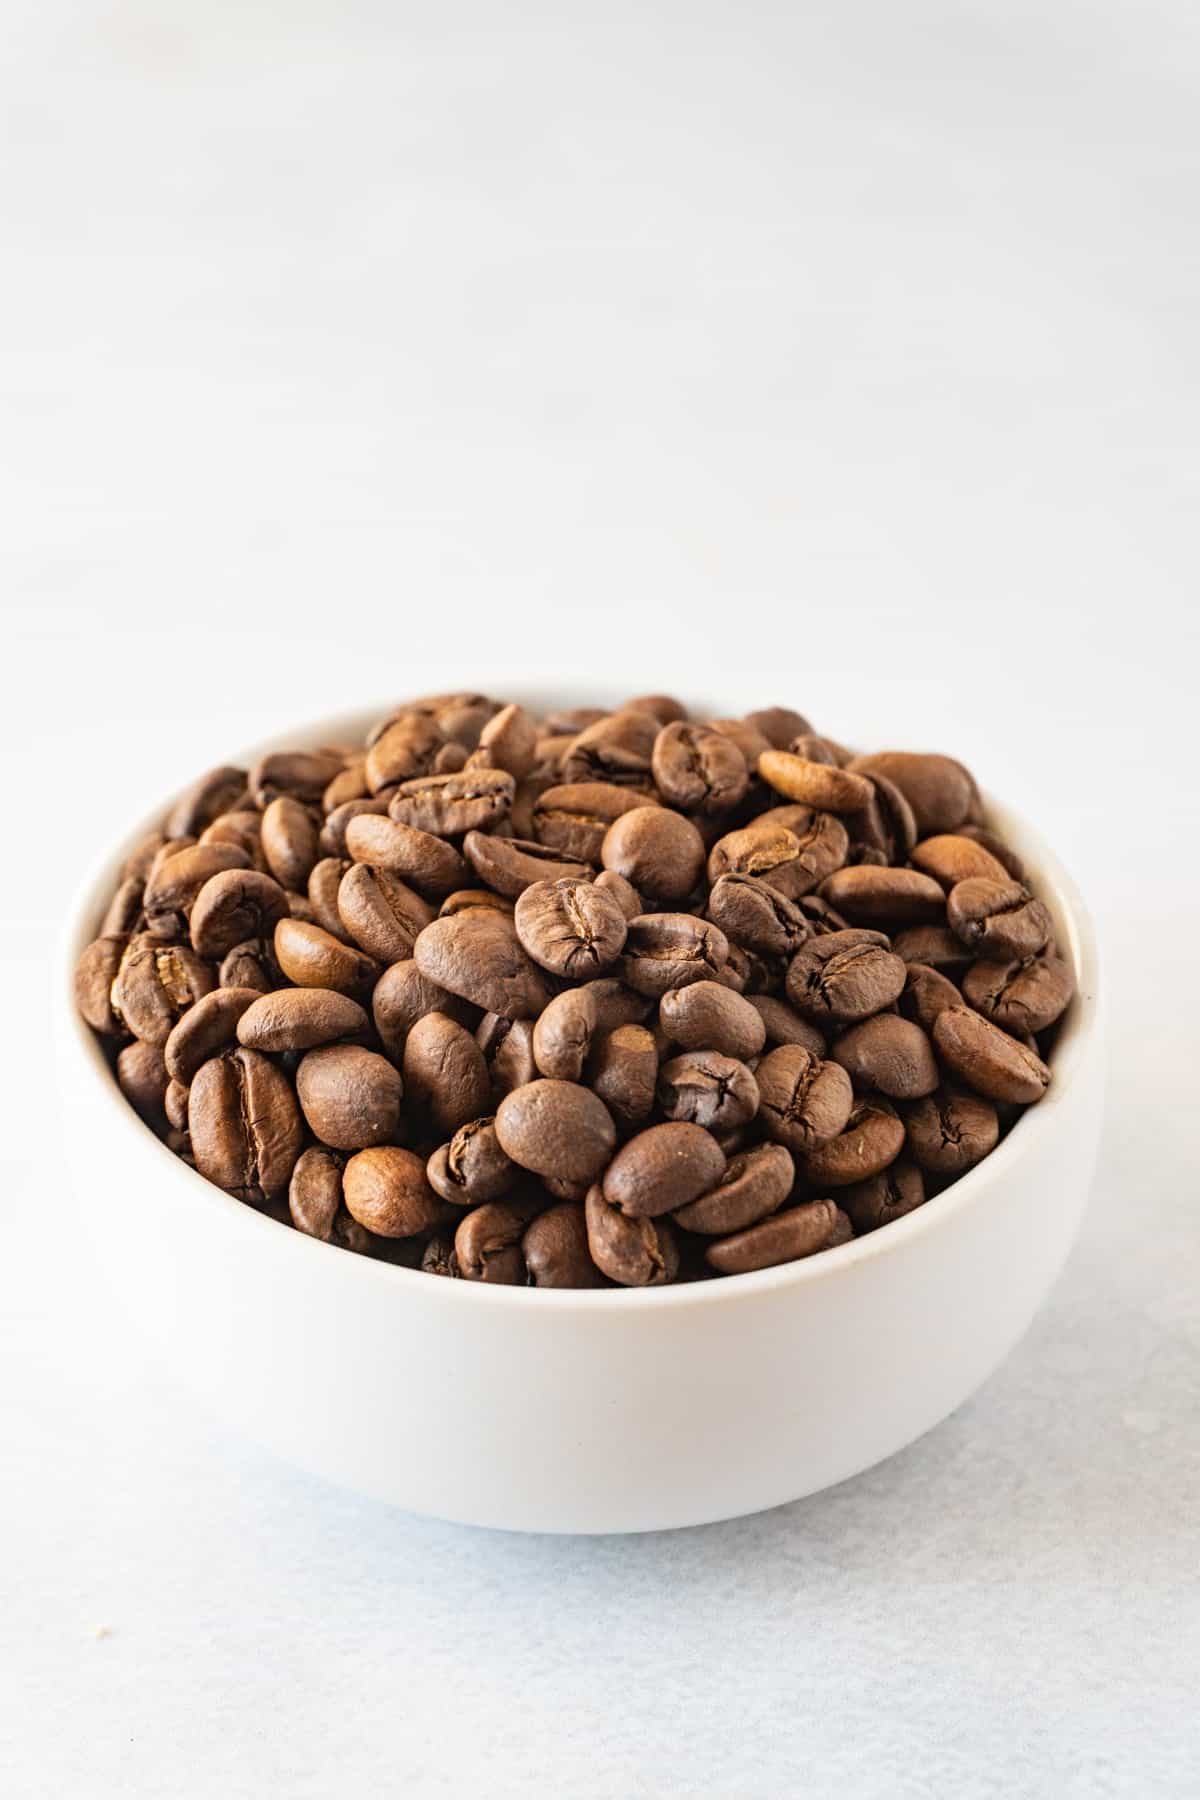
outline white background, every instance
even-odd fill
[[[0,605],[4,612],[3,1159],[0,1781],[13,1796],[413,1795],[766,1796],[1194,1795],[1198,1789],[1200,1401],[1196,794],[1200,18],[1183,0],[483,5],[8,0],[1,62]],[[763,701],[791,700],[839,737],[953,749],[1057,841],[1096,909],[1112,998],[1113,1071],[1101,1165],[1082,1241],[1045,1312],[1015,1357],[957,1417],[889,1464],[820,1498],[741,1523],[633,1540],[526,1540],[420,1522],[297,1476],[195,1415],[96,1291],[59,1166],[48,1013],[59,920],[84,860],[193,771],[303,716],[457,681],[502,689],[505,671],[710,692],[726,668],[760,674]]]

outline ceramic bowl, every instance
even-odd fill
[[[309,1471],[417,1512],[490,1527],[557,1532],[626,1532],[685,1526],[765,1509],[839,1483],[907,1446],[965,1402],[1019,1341],[1055,1280],[1075,1236],[1088,1191],[1098,1134],[1103,1082],[1102,1010],[1093,930],[1072,881],[1033,830],[1000,803],[988,803],[991,822],[1025,859],[1079,980],[1053,1056],[1053,1084],[989,1157],[943,1194],[889,1227],[811,1259],[747,1275],[659,1290],[556,1291],[485,1286],[438,1278],[350,1254],[285,1227],[221,1192],[173,1156],[124,1102],[95,1039],[73,1010],[70,978],[77,955],[94,933],[125,853],[159,822],[163,808],[128,832],[89,877],[72,911],[57,989],[66,1145],[87,1226],[121,1312],[152,1338],[158,1360],[223,1421]],[[385,709],[321,721],[234,759],[247,764],[266,749],[351,740]],[[520,695],[545,710],[562,695]]]

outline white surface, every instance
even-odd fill
[[[1200,22],[1184,4],[711,6],[85,5],[17,0],[5,10],[0,451],[6,843],[36,843],[36,880],[4,878],[5,1109],[1,1323],[4,1434],[1,1770],[21,1797],[404,1793],[743,1796],[1193,1795],[1196,1785],[1198,1419],[1196,567]],[[763,669],[765,695],[809,703],[831,729],[885,742],[929,707],[931,734],[1042,825],[1093,900],[1107,945],[1118,1049],[1100,1172],[1080,1248],[1026,1344],[963,1413],[890,1464],[823,1497],[745,1523],[644,1540],[528,1541],[420,1523],[297,1477],[195,1417],[97,1296],[62,1197],[57,1119],[34,1080],[49,1064],[46,952],[73,874],[116,827],[223,747],[384,688],[428,685],[432,613],[484,680],[502,665],[709,687],[714,664]],[[769,652],[743,633],[754,606],[776,627]],[[136,759],[168,727],[152,772]]]
[[[1029,825],[989,800],[988,819],[1019,855],[1055,920],[1057,942],[1077,972],[1077,996],[1056,1042],[1051,1089],[995,1152],[943,1197],[879,1233],[819,1256],[730,1281],[635,1292],[560,1293],[445,1281],[327,1250],[211,1190],[149,1134],[117,1093],[95,1035],[77,1016],[70,973],[102,918],[126,855],[157,826],[157,815],[132,822],[85,881],[71,917],[55,1009],[69,1169],[115,1310],[147,1332],[156,1361],[225,1423],[316,1475],[428,1516],[491,1527],[561,1533],[647,1531],[735,1518],[830,1488],[906,1447],[970,1398],[1021,1338],[1063,1267],[1088,1199],[1104,1100],[1106,1008],[1091,925],[1066,873]],[[276,741],[229,749],[229,759],[248,769],[266,752],[302,744],[362,742],[379,712],[327,716]],[[520,688],[511,694],[543,715],[564,697]],[[737,714],[750,710],[757,696],[728,683],[722,704]]]

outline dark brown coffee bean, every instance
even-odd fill
[[[604,1199],[629,1217],[655,1217],[686,1206],[714,1186],[723,1176],[726,1158],[710,1132],[693,1123],[675,1122],[648,1127],[627,1142],[609,1164],[602,1181]]]
[[[921,1169],[940,1177],[954,1179],[990,1153],[999,1138],[999,1120],[995,1107],[985,1098],[955,1088],[945,1087],[905,1108],[905,1129],[911,1156]]]
[[[222,871],[249,869],[250,858],[245,852],[231,845],[209,844],[179,849],[159,862],[147,882],[143,902],[148,930],[165,940],[186,935],[188,921],[197,896],[210,878]]]
[[[263,757],[252,771],[249,784],[257,804],[264,810],[279,794],[286,794],[306,804],[318,805],[325,788],[345,764],[341,754],[327,749],[308,752],[276,752]]]
[[[867,775],[882,775],[895,784],[911,806],[920,837],[955,832],[968,818],[972,806],[973,784],[968,771],[959,763],[945,756],[897,751],[889,751],[856,757],[850,766],[853,771]]]
[[[573,1182],[594,1180],[606,1166],[616,1145],[616,1130],[608,1110],[593,1092],[576,1084],[552,1079],[539,1079],[504,1096],[496,1112],[496,1133],[502,1148],[513,1161],[543,1177],[558,1177]]]
[[[901,1014],[931,1034],[934,1022],[941,1011],[948,1007],[962,1004],[962,995],[952,981],[931,966],[911,962],[907,967],[908,971],[904,990],[899,1000]]]
[[[602,1277],[590,1255],[584,1206],[577,1203],[564,1203],[548,1209],[526,1227],[521,1246],[530,1285],[554,1288],[590,1288],[604,1285]]]
[[[635,808],[615,821],[604,838],[601,855],[605,868],[620,874],[652,902],[666,904],[685,900],[697,886],[705,867],[705,846],[698,830],[688,819],[666,807],[654,805]]]
[[[829,1053],[832,1060],[845,1068],[857,1089],[873,1090],[895,1099],[912,1100],[935,1091],[939,1077],[930,1039],[918,1024],[892,1013],[881,1013],[851,1027],[835,1040]]]
[[[343,929],[353,942],[376,961],[384,965],[410,960],[417,937],[436,915],[434,908],[396,875],[362,863],[351,865],[340,882],[337,897],[337,910]]]
[[[452,1240],[436,1235],[430,1238],[424,1250],[420,1266],[423,1272],[449,1278],[458,1278],[460,1273]]]
[[[145,881],[138,877],[127,877],[120,883],[102,919],[98,934],[99,938],[127,935],[144,926],[143,903]]]
[[[288,896],[275,880],[252,869],[229,869],[211,876],[197,893],[190,913],[190,933],[192,945],[198,955],[210,960],[220,960],[239,944],[249,939],[270,937],[277,921],[290,917]]]
[[[886,1100],[870,1097],[856,1102],[843,1133],[807,1152],[802,1159],[802,1171],[809,1184],[818,1189],[842,1187],[866,1180],[880,1173],[892,1163],[904,1148],[905,1127],[892,1106]]]
[[[801,896],[796,902],[808,925],[810,936],[826,935],[849,928],[846,919],[815,893]]]
[[[410,1150],[387,1145],[364,1149],[349,1158],[343,1172],[343,1193],[347,1211],[366,1229],[382,1237],[397,1239],[421,1235],[440,1223],[446,1210],[428,1185],[422,1160]]]
[[[534,802],[532,809],[532,835],[540,844],[562,856],[590,864],[598,864],[604,838],[613,822],[623,814],[645,804],[646,796],[638,791],[604,782],[586,782],[577,784],[549,786]]]
[[[1001,881],[1008,880],[1007,871],[984,846],[963,834],[940,834],[923,840],[914,847],[911,856],[912,866],[936,879],[947,893],[958,883],[969,878],[984,878]]]
[[[478,768],[454,774],[426,776],[402,782],[391,795],[388,812],[391,819],[417,829],[443,837],[460,836],[471,830],[492,828],[508,816],[515,793],[515,781],[511,775],[500,769]]]
[[[177,1081],[170,1080],[165,1091],[163,1105],[168,1124],[174,1131],[186,1134],[188,1099],[188,1088]]]
[[[759,733],[766,741],[768,747],[783,750],[797,738],[812,734],[812,728],[808,720],[792,708],[781,706],[771,706],[746,713],[743,722],[745,726]]]
[[[450,917],[477,907],[487,908],[513,916],[514,902],[486,888],[467,888],[458,890],[446,897],[438,910],[438,917]]]
[[[318,847],[322,855],[342,858],[346,857],[346,833],[352,820],[361,816],[386,816],[389,797],[382,795],[377,798],[365,798],[344,802],[326,816],[319,834]]]
[[[432,718],[416,712],[405,712],[386,724],[369,748],[365,761],[365,774],[369,790],[373,794],[396,783],[432,773],[435,760],[445,741]]]
[[[539,966],[576,981],[593,976],[614,963],[624,947],[627,922],[616,901],[592,884],[575,879],[536,882],[526,889],[515,902],[514,927],[523,947]]]
[[[408,1033],[419,1018],[434,1012],[440,1012],[462,1024],[473,1027],[479,1016],[476,1007],[423,976],[414,961],[402,961],[387,969],[376,983],[371,998],[374,1025],[385,1050],[395,1063],[401,1063]]]
[[[239,1021],[262,996],[254,988],[218,987],[201,997],[180,1016],[165,1042],[163,1056],[165,1069],[170,1078],[185,1087],[189,1086],[199,1068],[213,1056],[237,1043]]]
[[[405,1089],[411,1102],[423,1108],[438,1134],[450,1134],[487,1112],[490,1098],[489,1071],[482,1052],[471,1031],[436,1011],[416,1021],[407,1035],[402,1066]]]
[[[649,788],[653,785],[651,757],[660,722],[651,714],[626,710],[608,715],[579,734],[562,764],[562,779],[565,784],[600,781],[626,786]]]
[[[868,809],[875,795],[870,783],[861,776],[828,764],[808,761],[787,751],[771,749],[759,756],[757,767],[758,773],[769,786],[793,802],[825,812],[837,814],[856,814]]]
[[[399,1123],[403,1089],[400,1075],[385,1057],[357,1046],[334,1045],[311,1049],[303,1057],[296,1071],[296,1090],[303,1114],[314,1135],[333,1148],[352,1151],[385,1143],[393,1136]]]
[[[356,994],[368,991],[380,974],[379,965],[353,946],[343,943],[318,926],[285,917],[276,924],[273,941],[275,958],[286,977],[297,986],[334,989],[339,992]]]
[[[892,950],[908,964],[921,963],[953,977],[969,967],[973,955],[951,929],[946,925],[912,926],[897,933],[892,937]]]
[[[959,834],[982,846],[1003,868],[1010,879],[1022,883],[1027,882],[1023,860],[1000,838],[979,824],[969,823],[959,828]]]
[[[134,1036],[152,1043],[164,1045],[180,1015],[214,987],[211,969],[187,946],[167,943],[149,934],[140,934],[131,939],[123,952],[111,989],[112,1012]]]
[[[350,869],[368,865],[356,865],[341,857],[327,855],[315,864],[307,882],[307,895],[314,922],[333,936],[344,940],[348,935],[338,910],[337,899],[343,877]]]
[[[691,812],[717,816],[738,805],[748,790],[750,774],[741,751],[731,739],[705,726],[677,720],[664,726],[655,739],[651,760],[652,771],[660,793],[673,806]]]
[[[437,900],[469,882],[465,861],[452,846],[435,836],[392,819],[361,813],[349,821],[345,834],[346,848],[352,859],[387,871],[405,880],[427,897]]]
[[[935,1023],[933,1041],[938,1054],[952,1072],[974,1090],[993,1100],[1030,1104],[1041,1098],[1050,1081],[1050,1069],[1036,1054],[976,1012],[965,1006],[944,1010]]]
[[[800,1016],[792,1006],[774,996],[766,994],[754,994],[747,997],[764,1022],[767,1045],[774,1046],[791,1043],[801,1045],[817,1058],[825,1058],[827,1041],[818,1029]]]
[[[295,1228],[326,1243],[332,1239],[336,1220],[342,1208],[342,1175],[345,1159],[327,1148],[314,1146],[302,1152],[293,1169],[288,1192],[289,1213]]]
[[[449,1143],[440,1147],[427,1163],[427,1178],[436,1193],[445,1201],[460,1206],[469,1206],[500,1198],[512,1188],[518,1176],[517,1167],[501,1148],[496,1134],[494,1116],[479,1116],[457,1128]]]
[[[269,804],[261,818],[261,846],[270,873],[284,889],[303,892],[318,856],[318,823],[312,811],[290,795],[281,795]]]
[[[113,1006],[113,987],[131,939],[126,933],[99,936],[85,948],[77,962],[74,979],[74,1002],[85,1020],[94,1030],[107,1035],[124,1035],[126,1030],[123,1020]]]
[[[766,1029],[762,1018],[748,1000],[712,981],[703,981],[666,993],[659,1002],[659,1018],[671,1041],[685,1050],[709,1049],[743,1062],[761,1053],[766,1040]]]
[[[465,1279],[505,1285],[524,1285],[526,1281],[526,1265],[520,1244],[528,1221],[523,1213],[502,1202],[488,1202],[475,1208],[462,1219],[455,1232],[454,1249],[460,1275]]]
[[[916,870],[865,865],[841,869],[825,879],[820,888],[821,897],[826,899],[853,924],[869,926],[936,924],[945,920],[945,898],[937,881]]]
[[[117,1081],[124,1096],[147,1123],[160,1126],[163,1119],[168,1079],[163,1050],[159,1045],[135,1040],[123,1048],[118,1056],[116,1066]]]
[[[759,1098],[755,1076],[744,1063],[713,1051],[696,1050],[668,1059],[660,1069],[657,1093],[659,1105],[669,1120],[690,1122],[723,1135],[748,1123],[758,1110]]]
[[[760,1116],[768,1136],[799,1154],[838,1135],[846,1127],[855,1100],[849,1076],[838,1064],[818,1059],[800,1044],[785,1044],[768,1053],[758,1064],[754,1074],[760,1097]]]
[[[585,1081],[603,1101],[620,1125],[627,1127],[642,1123],[651,1113],[655,1100],[659,1066],[659,1054],[653,1035],[641,1025],[629,1024],[592,1036],[584,1074]]]
[[[268,1053],[301,1052],[365,1033],[370,1023],[367,1014],[357,1002],[342,992],[311,987],[296,987],[252,996],[252,1002],[243,1008],[236,1020],[236,1037],[244,1046]],[[237,994],[250,990],[226,990]]]
[[[197,1071],[189,1088],[188,1127],[195,1164],[202,1175],[241,1199],[256,1201],[273,1196],[287,1186],[303,1143],[303,1126],[291,1083],[282,1071],[259,1053],[239,1047],[212,1058]]]
[[[899,1158],[879,1174],[839,1191],[839,1201],[857,1233],[864,1234],[890,1223],[921,1206],[927,1197],[920,1170],[904,1158]]]
[[[1053,924],[1046,906],[1021,885],[1004,877],[998,881],[985,877],[964,878],[951,889],[946,902],[948,924],[978,957],[994,960],[1025,960],[1044,949],[1053,935]]]
[[[905,985],[907,967],[888,947],[886,937],[876,932],[847,930],[814,938],[798,952],[789,966],[786,979],[787,998],[802,1016],[821,1026],[850,1024],[879,1012],[897,1000]]]
[[[204,829],[199,840],[200,845],[226,845],[243,851],[248,861],[248,866],[262,873],[268,872],[262,841],[262,815],[254,811],[241,811],[222,814]]]
[[[718,879],[709,892],[706,916],[719,927],[731,942],[745,948],[772,955],[791,955],[805,942],[809,933],[808,922],[798,906],[770,884],[754,876],[727,874]]]
[[[1009,1032],[1039,1033],[1060,1019],[1075,993],[1075,978],[1069,963],[1050,948],[1025,962],[979,961],[966,971],[962,987],[967,1000],[989,1020]]]
[[[218,974],[218,986],[223,987],[241,987],[252,988],[261,993],[269,992],[284,985],[285,978],[275,959],[273,943],[255,938],[234,947],[221,962]]]
[[[479,1024],[475,1035],[488,1067],[492,1095],[497,1100],[505,1094],[536,1079],[539,1072],[535,1062],[533,1045],[534,1027],[530,1019],[512,1020],[488,1012]]]
[[[588,865],[563,859],[540,843],[469,832],[462,843],[466,857],[479,880],[496,892],[515,900],[528,887],[537,882],[564,879],[591,879],[595,871]]]
[[[881,862],[898,864],[907,861],[917,841],[916,823],[912,809],[901,791],[883,775],[877,774],[867,778],[874,792],[872,801],[862,812],[848,815],[845,820],[846,829],[859,854],[852,860],[865,861],[877,855]]]
[[[414,945],[414,958],[421,972],[429,979],[484,1009],[512,1018],[536,1017],[549,1002],[552,990],[546,976],[520,945],[513,921],[502,914],[481,908],[447,918],[435,920],[422,931]]]
[[[835,1241],[844,1241],[837,1203],[828,1199],[819,1199],[791,1208],[749,1228],[713,1242],[705,1251],[708,1263],[722,1274],[747,1273],[800,1259],[835,1246]]]
[[[731,1156],[716,1185],[674,1214],[677,1223],[691,1231],[711,1236],[721,1236],[747,1228],[773,1213],[788,1199],[794,1185],[795,1171],[790,1153],[782,1144],[764,1144]]]
[[[714,977],[725,964],[729,951],[728,941],[717,927],[686,913],[667,912],[644,915],[629,922],[621,977],[628,986],[655,1000],[672,989]]]
[[[626,922],[641,915],[646,909],[637,889],[623,876],[612,870],[602,870],[593,884],[597,890],[605,894],[614,901]]]
[[[674,1280],[679,1268],[678,1242],[666,1218],[629,1217],[607,1202],[598,1184],[589,1189],[585,1203],[585,1216],[589,1252],[594,1263],[609,1279],[623,1286],[639,1287],[665,1285]]]
[[[639,993],[618,978],[602,977],[584,984],[580,990],[589,995],[596,1009],[596,1027],[602,1031],[612,1030],[623,1024],[647,1023],[655,1009],[655,1003],[651,998]]]
[[[597,1012],[594,1000],[586,987],[567,989],[550,1001],[533,1026],[532,1047],[534,1060],[541,1075],[560,1081],[580,1081],[597,1027]]]
[[[233,808],[247,788],[247,772],[239,768],[223,765],[205,773],[181,796],[169,813],[164,828],[166,838],[196,837],[219,815]]]

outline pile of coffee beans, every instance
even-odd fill
[[[524,707],[462,692],[400,705],[358,745],[287,751],[205,774],[132,855],[75,979],[79,1011],[108,1044],[124,1096],[182,1159],[232,1195],[316,1238],[451,1278],[549,1287],[648,1286],[750,1271],[822,1252],[910,1213],[987,1155],[1050,1081],[1049,1041],[1073,994],[1073,972],[1013,850],[988,829],[973,776],[951,756],[894,751],[856,755],[780,705],[735,718],[692,719],[670,696],[641,696],[616,709],[566,708],[538,721]]]

